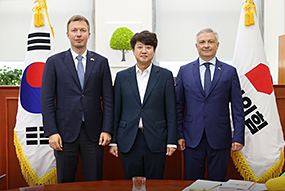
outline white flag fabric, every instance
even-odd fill
[[[14,143],[21,168],[22,173],[29,186],[51,184],[57,183],[56,166],[53,150],[49,147],[48,138],[43,137],[43,128],[41,112],[40,97],[42,77],[44,67],[46,59],[54,52],[54,39],[52,29],[50,25],[46,9],[46,2],[41,0],[37,0],[38,5],[32,10],[35,12],[30,28],[27,41],[27,50],[24,65],[24,67],[20,90],[17,115],[16,120],[16,125],[14,131]]]
[[[281,175],[284,162],[284,140],[274,93],[271,76],[266,56],[255,10],[255,6],[253,0],[245,1],[245,2],[241,12],[236,41],[233,61],[233,65],[237,68],[241,84],[245,117],[245,147],[239,152],[232,152],[232,157],[233,161],[241,175],[245,180],[257,182],[265,182],[269,179]]]

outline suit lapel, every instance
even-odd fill
[[[81,90],[81,87],[77,73],[75,66],[74,59],[73,61],[72,55],[70,50],[66,51],[63,57],[63,60],[67,68],[71,74],[75,82]]]
[[[134,66],[128,70],[129,74],[128,75],[128,80],[130,84],[130,86],[139,104],[141,104],[139,92],[137,84],[136,73],[136,66]]]
[[[222,62],[220,62],[217,58],[216,63],[214,74],[214,76],[212,81],[211,86],[209,90],[209,92],[207,96],[208,96],[217,84],[217,83],[219,80],[223,71],[222,68],[222,64],[223,66]]]
[[[87,50],[86,61],[85,77],[84,78],[84,90],[86,86],[86,85],[92,71],[94,66],[95,66],[95,58],[93,53]]]
[[[144,97],[143,106],[149,97],[158,80],[159,76],[159,68],[157,66],[153,65],[152,66],[152,67],[148,82],[146,90]]]
[[[203,87],[201,81],[200,71],[199,67],[200,67],[199,63],[199,59],[197,59],[193,65],[192,72],[197,86],[200,92],[205,96],[205,91],[204,93]]]

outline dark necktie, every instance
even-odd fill
[[[82,60],[83,57],[82,56],[78,56],[76,57],[78,61],[77,70],[78,75],[82,89],[83,89],[84,79],[84,70]]]
[[[211,77],[210,64],[212,63],[207,62],[205,63],[204,64],[206,68],[204,76],[204,90],[206,95],[208,94],[211,84]]]

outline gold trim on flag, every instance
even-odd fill
[[[284,148],[280,154],[280,157],[278,161],[268,170],[262,175],[261,176],[257,178],[250,168],[243,155],[238,151],[234,152],[232,150],[231,155],[232,159],[234,164],[237,169],[237,170],[244,179],[246,181],[251,181],[261,183],[265,183],[268,179],[279,177],[282,172],[282,171],[284,164]]]
[[[14,129],[14,143],[17,156],[19,160],[19,163],[21,167],[22,174],[24,178],[29,186],[43,185],[52,184],[56,184],[57,182],[57,176],[56,167],[49,172],[44,175],[41,179],[32,168],[29,162],[25,156],[22,146],[19,140],[18,139],[17,134]]]

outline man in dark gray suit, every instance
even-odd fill
[[[109,144],[113,130],[113,94],[110,70],[107,59],[94,52],[87,50],[87,44],[90,34],[90,28],[88,20],[84,16],[75,15],[68,21],[67,28],[67,35],[70,41],[71,45],[70,49],[52,56],[46,62],[43,75],[41,95],[41,103],[45,136],[49,137],[49,144],[55,151],[57,170],[58,183],[74,181],[77,168],[79,154],[81,155],[84,180],[102,180],[103,146]],[[101,99],[103,103],[103,109],[101,106]]]
[[[115,116],[114,131],[114,135],[110,145],[110,153],[117,157],[120,149],[126,178],[130,179],[135,176],[144,176],[148,179],[162,179],[164,174],[166,155],[171,156],[176,149],[177,139],[176,101],[175,96],[174,81],[172,73],[168,70],[152,64],[152,60],[155,54],[157,43],[156,34],[146,31],[134,35],[131,40],[131,44],[134,55],[137,61],[136,65],[118,73],[117,74],[114,87],[115,107],[114,118]]]

